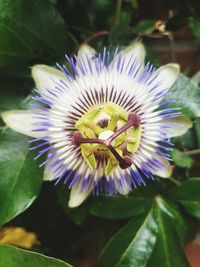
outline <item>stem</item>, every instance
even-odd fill
[[[118,26],[120,22],[121,9],[122,5],[122,0],[117,0],[116,6],[115,19],[115,26]]]
[[[83,44],[87,44],[90,43],[90,42],[98,37],[107,35],[110,33],[107,31],[98,31],[100,32],[96,32],[91,35],[83,41]]]
[[[184,155],[193,155],[200,154],[200,149],[193,149],[195,150],[185,151],[181,153]]]
[[[168,37],[170,50],[172,61],[172,62],[176,62],[175,53],[174,52],[173,41],[173,37],[169,35]]]
[[[191,70],[194,65],[198,59],[199,52],[200,48],[200,43],[198,43],[198,45],[197,49],[191,57],[189,61],[187,62],[189,62],[187,68],[185,69],[183,73],[186,75],[190,75]]]
[[[181,183],[172,177],[168,177],[170,178],[166,178],[175,184],[178,185],[182,184]]]

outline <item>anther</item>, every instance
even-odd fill
[[[128,117],[128,121],[120,128],[118,129],[109,137],[110,132],[113,132],[110,130],[108,130],[99,134],[100,139],[95,138],[91,138],[83,137],[81,133],[77,131],[73,133],[72,139],[72,143],[76,145],[87,144],[100,144],[106,146],[112,153],[118,161],[119,162],[119,166],[123,169],[125,169],[131,166],[133,162],[131,158],[127,156],[122,157],[115,149],[111,144],[113,140],[117,138],[117,137],[128,129],[134,126],[138,126],[141,122],[141,120],[139,116],[135,113],[130,113]],[[105,138],[105,133],[108,135],[108,138]],[[101,137],[102,134],[102,139]]]
[[[121,157],[115,149],[110,145],[111,146],[108,146],[109,149],[113,154],[118,161],[119,163],[120,168],[125,169],[131,166],[133,162],[131,158],[126,156],[125,157]]]
[[[83,139],[83,137],[80,132],[77,131],[73,133],[72,140],[72,144],[77,145],[81,144]]]
[[[76,145],[85,144],[83,143],[98,144],[104,144],[103,140],[98,139],[94,138],[87,138],[83,137],[81,133],[77,131],[75,132],[74,133],[72,137],[72,144]]]
[[[133,122],[131,123],[135,126],[139,126],[141,122],[141,120],[138,114],[134,113],[130,113],[128,117],[128,121]]]
[[[122,133],[128,129],[133,126],[139,126],[139,125],[141,122],[140,117],[135,113],[130,113],[128,119],[128,120],[122,127],[115,131],[113,135],[108,139],[110,143]]]
[[[123,161],[119,161],[119,165],[121,169],[125,169],[130,167],[132,165],[133,161],[130,157],[126,156],[124,158],[123,156]]]

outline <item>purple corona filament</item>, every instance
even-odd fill
[[[102,55],[93,53],[92,57],[89,53],[76,56],[72,58],[65,56],[72,72],[65,66],[57,65],[66,78],[52,79],[53,88],[47,86],[41,94],[37,90],[34,98],[39,104],[39,108],[33,115],[33,132],[43,133],[43,137],[37,138],[32,149],[40,149],[37,158],[48,152],[48,157],[41,165],[46,165],[46,172],[51,172],[57,184],[61,179],[64,183],[68,183],[70,188],[80,187],[81,192],[87,188],[97,194],[105,190],[108,194],[123,193],[131,189],[131,183],[135,187],[145,184],[144,178],[153,180],[155,175],[167,166],[166,160],[170,160],[169,153],[171,144],[166,133],[175,123],[170,124],[168,121],[180,115],[179,109],[168,107],[174,101],[163,101],[163,97],[168,93],[168,88],[160,77],[160,72],[155,67],[148,63],[145,68],[134,52],[130,57],[126,58],[123,53],[116,50],[113,56],[105,48]],[[107,127],[110,122],[118,112],[128,114],[125,120],[121,118],[117,121],[109,136],[103,139],[100,135],[95,133]],[[92,111],[96,114],[90,118],[88,124],[79,129],[75,124]],[[138,140],[136,140],[137,145],[131,145],[131,135],[137,127],[142,129]],[[83,155],[87,149],[100,145],[90,158]],[[104,112],[104,107],[109,103],[114,106],[113,114]],[[118,142],[121,137],[129,141],[123,141],[116,147],[112,143]],[[96,124],[93,130],[92,123]]]

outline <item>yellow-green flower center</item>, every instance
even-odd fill
[[[119,165],[123,169],[130,167],[133,161],[132,153],[136,152],[139,146],[141,137],[141,125],[139,116],[135,113],[128,114],[125,110],[118,105],[110,102],[109,102],[104,105],[91,110],[79,119],[75,125],[76,131],[73,136],[73,143],[80,146],[82,155],[84,159],[90,167],[95,170],[98,166],[98,160],[103,157],[106,158],[106,164],[104,172],[105,175],[110,175],[115,168]]]

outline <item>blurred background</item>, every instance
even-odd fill
[[[24,1],[0,1],[0,91],[1,95],[0,102],[0,112],[18,107],[20,102],[24,100],[32,91],[34,85],[30,75],[30,67],[36,63],[53,65],[64,62],[64,54],[74,55],[82,43],[87,43],[101,52],[105,46],[112,50],[116,47],[122,48],[135,40],[141,40],[145,45],[147,52],[147,60],[158,66],[170,62],[175,62],[180,64],[183,73],[194,80],[196,84],[200,84],[200,0],[154,0],[150,1],[140,0],[37,0]],[[33,248],[37,251],[71,262],[76,266],[83,267],[92,267],[96,261],[99,253],[106,243],[126,221],[106,220],[87,215],[85,205],[75,211],[70,211],[62,207],[62,195],[57,196],[52,184],[45,183],[37,200],[30,208],[10,222],[6,226],[21,226],[35,233],[38,237],[39,243]],[[200,237],[194,235],[185,249],[192,267],[200,267]],[[199,228],[198,222],[194,221],[194,230]]]

